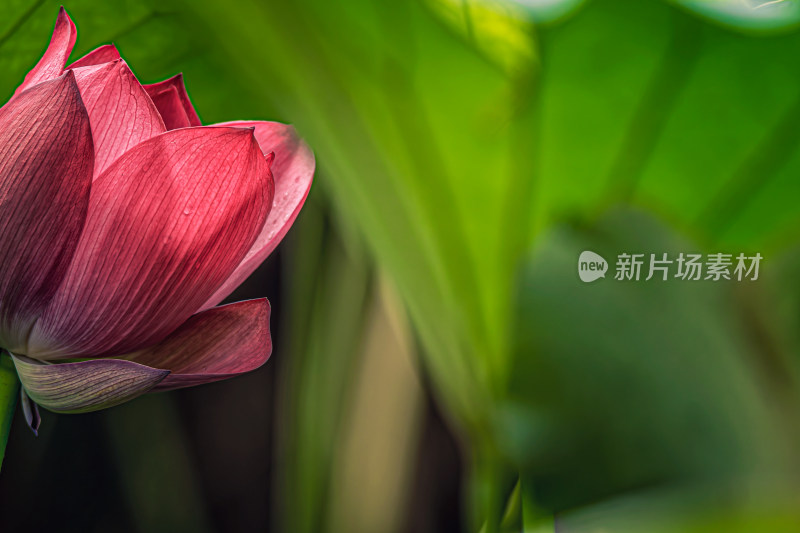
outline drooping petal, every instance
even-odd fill
[[[13,359],[21,382],[29,397],[39,405],[51,411],[59,413],[83,413],[107,408],[123,403],[149,391],[169,374],[169,370],[157,369],[129,361],[116,359],[100,359],[58,364],[49,364],[36,361],[23,356],[14,355]]]
[[[76,68],[102,64],[120,59],[121,57],[114,44],[105,44],[91,51],[68,66],[67,69],[74,69]]]
[[[74,73],[85,105],[88,112],[95,146],[95,179],[122,154],[139,143],[166,131],[164,124],[155,106],[124,60],[116,60],[104,64],[74,69]]]
[[[268,218],[253,246],[236,270],[200,309],[207,309],[213,307],[223,300],[257,268],[275,248],[286,234],[297,216],[310,190],[315,168],[315,159],[313,153],[303,140],[299,138],[292,126],[275,122],[242,121],[219,124],[228,126],[255,127],[255,135],[264,154],[275,153],[274,160],[271,166],[275,182],[275,193],[273,205]]]
[[[201,122],[190,100],[186,90],[182,74],[178,74],[161,82],[144,86],[161,114],[168,130],[201,125]]]
[[[58,14],[49,46],[40,60],[26,76],[23,82],[16,90],[15,96],[34,85],[60,76],[66,64],[68,58],[74,46],[77,35],[75,26],[63,7],[61,7]]]
[[[41,417],[38,409],[38,405],[29,397],[24,387],[20,387],[20,402],[25,420],[27,424],[36,437],[38,434],[41,423]]]
[[[40,83],[11,100],[0,112],[0,345],[12,350],[25,351],[29,330],[51,300],[63,278],[76,249],[86,215],[90,192],[93,152],[89,121],[72,72],[68,72],[58,78]]]
[[[204,127],[175,130],[145,141],[124,154],[94,182],[87,219],[75,257],[59,290],[31,333],[28,355],[40,359],[125,354],[157,343],[188,319],[234,270],[250,248],[269,211],[274,190],[271,174],[251,130],[225,127]]]
[[[158,345],[129,355],[124,358],[149,366],[171,370],[171,374],[156,386],[154,391],[168,390],[202,384],[229,378],[258,368],[269,359],[272,348],[269,326],[270,306],[266,298],[239,302],[218,307],[196,314]]]

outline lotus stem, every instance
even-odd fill
[[[5,351],[0,351],[0,467],[2,467],[2,462],[17,401],[19,394],[19,382],[13,362]]]

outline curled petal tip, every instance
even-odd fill
[[[273,151],[267,154],[265,158],[267,163],[267,164],[271,166],[275,158],[275,152]]]
[[[240,131],[247,139],[250,144],[252,149],[256,151],[256,153],[263,154],[259,143],[256,136],[255,128],[251,127],[245,128],[234,128]],[[266,159],[268,166],[270,162],[268,158]]]
[[[245,142],[250,147],[247,149],[258,151],[255,153],[261,153],[260,147],[255,135],[255,131],[251,128],[225,128],[228,129],[228,134],[235,138],[237,143],[241,142],[244,146]]]
[[[75,25],[66,12],[63,6],[59,11],[51,38],[47,48],[39,61],[26,76],[22,84],[17,88],[15,95],[39,83],[58,77],[62,72],[66,64],[66,61],[74,46],[77,34]]]
[[[118,57],[113,60],[76,69],[75,74],[84,104],[89,114],[95,149],[95,162],[94,177],[98,179],[99,175],[124,153],[134,146],[152,137],[165,132],[166,128],[155,106],[124,60]],[[93,62],[91,57],[86,61]]]
[[[98,47],[72,63],[66,68],[70,69],[98,65],[120,59],[120,55],[115,45],[113,44],[107,44]]]

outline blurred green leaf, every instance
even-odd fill
[[[343,409],[345,413],[342,427],[338,433],[327,507],[327,531],[349,533],[395,533],[408,530],[410,526],[409,507],[410,500],[419,496],[415,493],[419,484],[416,465],[419,458],[424,416],[424,398],[416,371],[415,343],[401,305],[387,281],[383,278],[371,291],[374,295],[368,307],[366,329],[362,336],[354,384],[349,389]]]
[[[0,467],[2,463],[10,429],[18,401],[18,397],[20,386],[13,363],[10,356],[3,351],[0,351]]]
[[[505,0],[509,2],[520,5],[536,23],[541,24],[553,23],[558,21],[578,10],[587,0]]]
[[[775,244],[795,235],[799,217],[791,199],[797,196],[796,124],[800,106],[800,82],[794,63],[800,49],[799,33],[755,38],[705,23],[689,12],[661,2],[595,0],[568,21],[541,34],[542,66],[540,181],[536,196],[538,228],[563,214],[590,213],[610,204],[629,201],[665,214],[705,242],[751,249],[767,243]]]
[[[800,4],[795,0],[669,0],[708,19],[736,29],[754,32],[773,32],[796,28],[800,21]]]
[[[425,0],[431,10],[478,50],[509,73],[515,75],[529,71],[536,60],[536,52],[532,36],[533,28],[526,16],[527,12],[514,3],[503,0]]]
[[[766,295],[760,301],[760,318],[763,325],[773,331],[773,336],[779,339],[779,349],[783,352],[789,354],[796,362],[800,364],[800,242],[784,251],[770,262],[770,267],[765,273]]]
[[[518,341],[509,403],[500,412],[500,433],[506,437],[507,451],[521,467],[537,501],[554,512],[579,507],[611,496],[649,487],[705,487],[712,493],[720,487],[737,485],[742,492],[766,483],[798,484],[797,437],[795,427],[798,414],[797,389],[787,397],[780,392],[790,386],[794,370],[787,360],[776,359],[746,318],[750,304],[736,290],[737,282],[695,282],[679,280],[617,281],[610,275],[589,285],[579,280],[576,269],[579,253],[589,249],[608,259],[612,271],[618,253],[677,253],[703,251],[643,213],[616,212],[589,226],[563,226],[545,234],[524,269],[519,286]]]
[[[279,476],[280,484],[278,529],[300,533],[327,531],[326,514],[331,498],[331,478],[334,460],[342,439],[347,402],[357,369],[371,280],[369,265],[361,250],[346,248],[338,236],[328,232],[323,204],[312,193],[288,244],[288,272],[292,272],[286,305],[290,313],[287,357],[280,381],[280,425]]]
[[[522,528],[522,533],[556,533],[556,526],[555,517],[547,511],[543,511],[535,501],[532,488],[526,483],[521,481]]]
[[[596,533],[600,531],[619,533],[706,533],[713,532],[748,533],[756,531],[766,533],[792,533],[800,529],[800,514],[788,488],[776,491],[761,487],[756,491],[739,490],[735,487],[723,488],[717,487],[714,492],[703,490],[644,490],[636,494],[614,499],[561,515],[558,519],[558,530],[570,533]]]

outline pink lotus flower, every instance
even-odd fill
[[[270,254],[294,221],[310,188],[315,164],[312,153],[290,126],[272,122],[235,122],[202,127],[179,75],[154,85],[141,85],[113,45],[102,46],[66,67],[76,36],[76,28],[62,7],[48,49],[7,104],[0,111],[0,346],[12,354],[27,397],[55,412],[85,412],[115,405],[152,390],[167,390],[224,379],[260,367],[270,355],[269,304],[265,298],[216,307]]]

